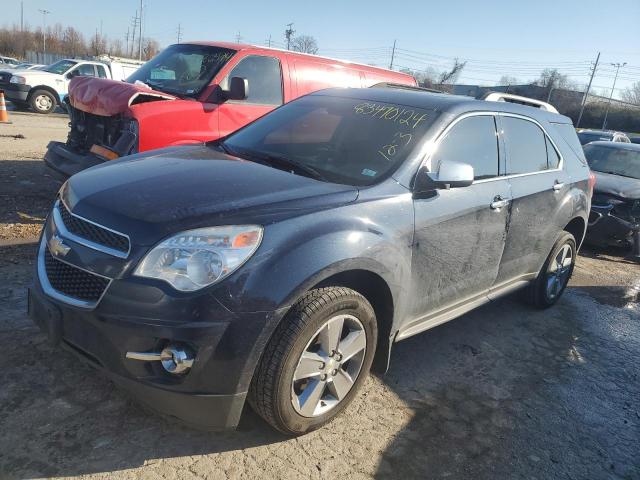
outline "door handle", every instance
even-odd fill
[[[552,187],[555,192],[557,192],[561,190],[564,186],[564,183],[557,181],[556,181]]]
[[[509,201],[509,199],[502,198],[501,196],[496,196],[493,201],[490,205],[491,209],[495,210],[499,210],[504,207],[508,205]]]

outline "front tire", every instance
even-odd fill
[[[532,306],[542,309],[550,307],[557,302],[562,295],[570,279],[574,269],[577,253],[576,242],[574,237],[570,232],[562,231],[554,245],[549,255],[537,277],[523,292],[523,299]]]
[[[334,419],[354,398],[370,370],[377,340],[377,326],[375,314],[369,302],[359,293],[345,287],[328,287],[309,291],[294,305],[278,327],[266,348],[256,370],[249,392],[248,400],[255,411],[277,430],[289,435],[300,435],[319,428]]]
[[[53,94],[46,90],[37,90],[31,94],[29,98],[29,104],[32,110],[37,113],[44,114],[48,114],[54,111],[57,104],[57,100]]]

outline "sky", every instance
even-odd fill
[[[394,40],[396,44],[394,68],[408,67],[419,70],[430,68],[442,70],[450,66],[455,57],[468,61],[457,83],[495,85],[504,74],[525,82],[535,79],[544,67],[556,68],[580,85],[587,84],[592,63],[600,50],[600,65],[593,83],[595,94],[610,94],[616,69],[610,64],[628,62],[620,71],[614,97],[618,97],[622,89],[640,80],[640,0],[618,0],[614,4],[600,0],[537,0],[533,2],[499,0],[482,2],[467,0],[444,1],[406,0],[400,2],[373,0],[265,1],[252,0],[220,2],[197,0],[144,0],[144,36],[154,37],[163,47],[177,41],[178,25],[182,33],[182,40],[213,40],[236,41],[265,45],[270,36],[273,46],[284,46],[286,24],[293,22],[296,35],[305,34],[316,38],[321,55],[389,67]],[[140,0],[23,0],[26,24],[41,25],[42,16],[37,9],[51,10],[46,22],[74,26],[88,36],[101,28],[104,35],[124,40],[128,27],[140,5]],[[3,6],[0,24],[20,23],[20,0],[0,0]]]

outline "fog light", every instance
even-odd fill
[[[145,361],[160,361],[164,369],[168,372],[174,374],[179,374],[187,372],[192,366],[194,361],[193,355],[181,347],[174,345],[167,345],[160,353],[154,352],[126,352],[126,359]]]
[[[167,346],[160,354],[162,367],[168,372],[174,374],[179,374],[187,371],[193,366],[193,357],[187,353],[184,349],[171,345]]]

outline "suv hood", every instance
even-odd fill
[[[592,171],[596,177],[595,192],[609,194],[625,199],[640,199],[640,180],[623,176]]]
[[[172,234],[189,229],[210,226],[237,224],[266,224],[355,201],[358,195],[357,187],[319,181],[227,155],[205,146],[180,146],[128,157],[93,167],[71,177],[60,192],[64,202],[74,213],[109,228],[128,234],[135,245],[151,245]]]
[[[103,116],[112,116],[126,112],[131,105],[150,101],[167,100],[175,100],[177,97],[161,92],[155,91],[144,85],[133,84],[121,81],[120,82],[108,79],[102,79],[90,77],[74,77],[69,84],[69,101],[73,107],[88,113]]]

